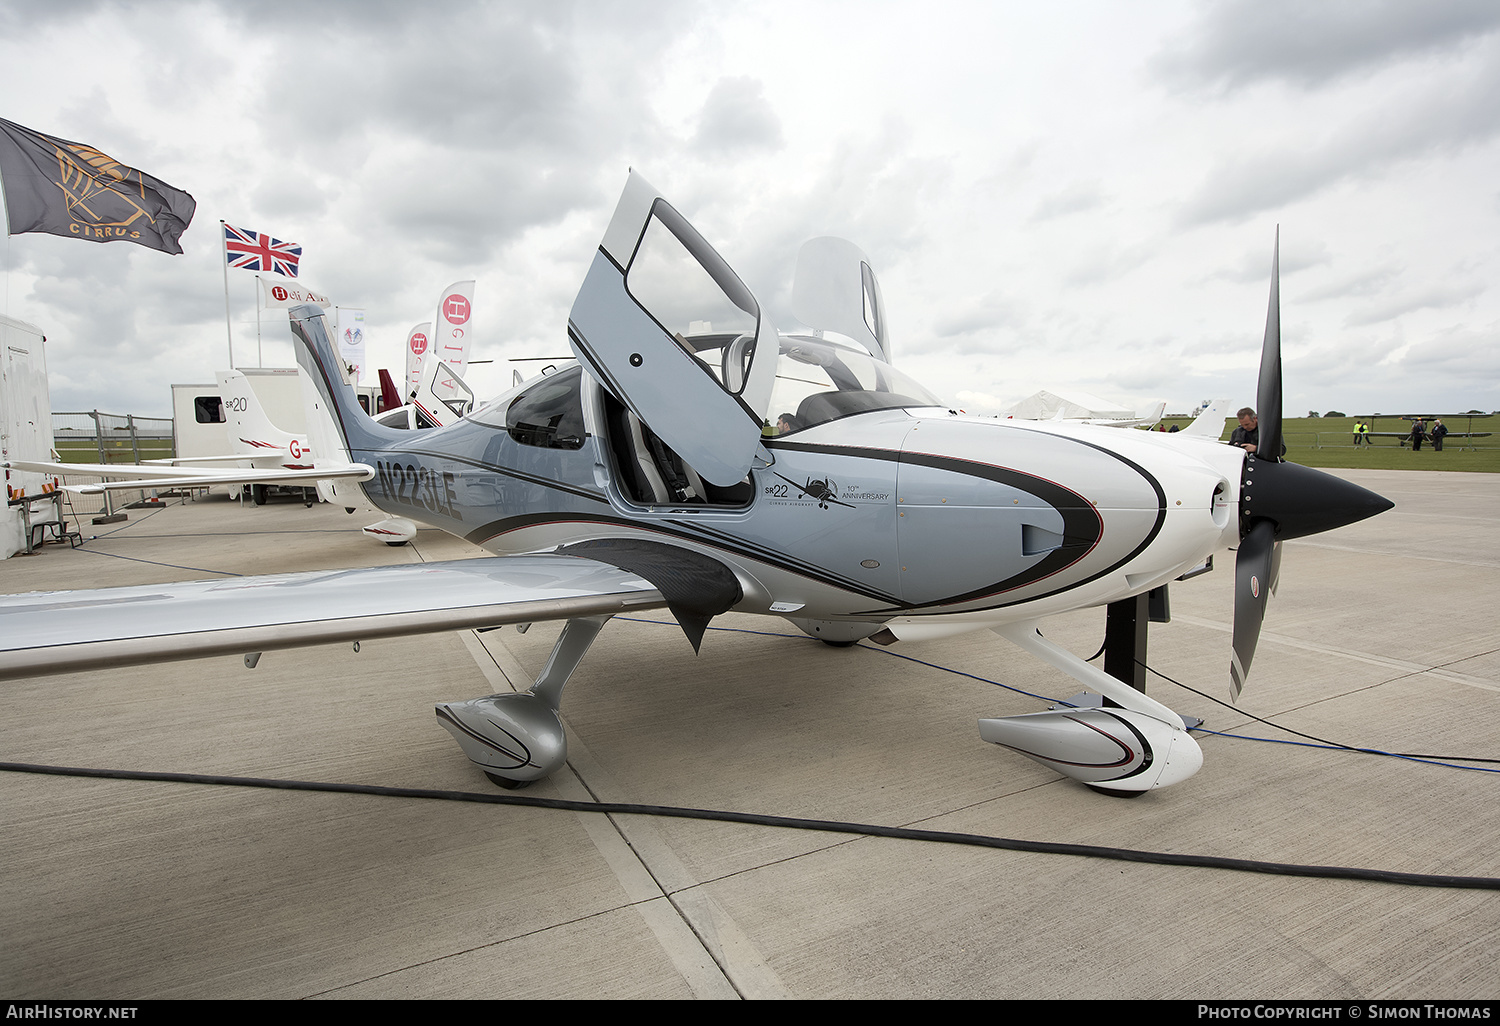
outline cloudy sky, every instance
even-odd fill
[[[228,363],[219,219],[303,244],[302,282],[368,314],[370,367],[400,368],[406,330],[431,316],[442,287],[475,277],[476,358],[497,361],[470,376],[482,398],[509,385],[512,358],[566,353],[566,316],[628,171],[641,171],[718,249],[785,328],[797,248],[810,236],[844,235],[871,255],[885,293],[898,365],[970,412],[994,412],[1040,388],[1080,388],[1136,406],[1161,398],[1178,411],[1214,396],[1252,404],[1274,236],[1280,224],[1286,413],[1496,410],[1500,400],[1500,5],[1490,0],[1230,0],[1214,3],[845,2],[383,2],[133,3],[0,0],[0,118],[90,145],[194,195],[199,209],[178,256],[31,233],[5,241],[3,312],[46,331],[54,409],[166,414],[171,382],[204,382]],[[256,365],[253,274],[228,272],[236,363]],[[265,366],[293,362],[284,315],[267,311],[261,323]]]

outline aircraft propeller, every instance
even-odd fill
[[[1279,302],[1279,227],[1273,257],[1270,295],[1257,390],[1258,448],[1245,459],[1240,494],[1240,543],[1236,559],[1231,672],[1232,696],[1237,699],[1248,676],[1269,598],[1278,585],[1282,542],[1348,525],[1393,507],[1394,503],[1376,493],[1333,476],[1283,460],[1282,391]]]

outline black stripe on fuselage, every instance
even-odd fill
[[[1051,554],[1026,572],[980,589],[918,605],[904,605],[899,598],[780,552],[710,527],[683,520],[645,522],[624,517],[558,512],[523,514],[491,521],[466,534],[466,540],[480,545],[500,535],[547,523],[595,523],[601,526],[644,531],[688,541],[774,567],[887,605],[847,616],[942,615],[947,611],[939,607],[974,601],[1028,584],[1064,570],[1091,552],[1102,535],[1102,521],[1094,507],[1081,496],[1056,483],[1018,471],[957,458],[873,448],[788,442],[768,442],[768,447],[922,465],[1006,484],[1047,500],[1064,518],[1065,530],[1080,529],[1080,544],[1054,562]],[[1121,460],[1151,484],[1158,497],[1158,517],[1144,540],[1124,558],[1088,577],[1043,595],[995,603],[979,609],[1001,608],[1071,590],[1093,581],[1126,564],[1148,546],[1159,533],[1166,516],[1166,494],[1154,477],[1133,461],[1089,442],[1078,442]],[[563,488],[555,482],[537,480],[537,484]],[[593,493],[579,493],[598,501],[606,501]]]
[[[946,610],[935,608],[975,601],[1025,586],[1058,573],[1089,555],[1102,537],[1103,521],[1094,506],[1080,495],[1052,481],[1012,469],[954,457],[904,451],[812,443],[766,441],[766,448],[868,458],[923,466],[993,481],[1033,494],[1052,505],[1064,517],[1064,538],[1078,537],[1076,544],[1066,544],[1021,574],[968,592],[916,605],[901,606],[899,611],[912,615],[942,615]],[[1150,484],[1158,497],[1158,515],[1146,538],[1124,558],[1084,579],[1045,594],[1052,595],[1083,586],[1128,563],[1155,539],[1164,523],[1166,512],[1166,494],[1154,477],[1136,462],[1093,443],[1067,439],[1108,455],[1126,464]],[[1032,597],[996,603],[982,608],[1000,608],[1047,596]],[[889,615],[898,609],[874,609],[850,615]]]
[[[681,541],[689,541],[744,559],[756,561],[836,588],[882,602],[899,603],[897,597],[831,573],[824,568],[793,559],[780,552],[747,543],[737,537],[679,521],[645,522],[622,517],[580,513],[552,512],[516,515],[485,524],[464,536],[467,541],[480,545],[499,536],[534,526],[557,523],[598,524],[605,527],[621,528],[658,534]]]

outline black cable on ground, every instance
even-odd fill
[[[310,791],[541,808],[575,812],[638,815],[729,822],[865,836],[924,841],[1049,854],[1060,854],[1150,864],[1224,869],[1287,876],[1344,879],[1443,888],[1500,890],[1500,878],[1434,875],[1346,867],[1306,865],[1149,851],[1080,844],[1023,840],[984,835],[713,810],[627,803],[591,802],[515,795],[214,775],[102,769],[0,762],[0,770],[35,774]]]
[[[80,545],[76,551],[84,551],[94,555],[116,558],[176,569],[238,577],[245,576],[239,573],[174,564],[116,553],[86,548]]]
[[[1500,759],[1464,756],[1444,756],[1391,752],[1379,749],[1351,746],[1303,733],[1257,716],[1180,682],[1141,662],[1145,669],[1166,681],[1241,715],[1249,717],[1270,727],[1303,737],[1329,748],[1361,754],[1420,761],[1440,766],[1455,762],[1500,764]],[[1062,706],[1069,706],[1068,701],[1026,691],[1011,685],[884,648],[860,644],[859,649],[907,661],[1002,688],[1022,695]],[[796,641],[818,641],[804,635],[781,632],[710,626],[708,630],[787,638]],[[1261,742],[1282,743],[1274,739],[1247,737],[1195,727],[1201,732]],[[620,616],[621,620],[664,626],[676,626],[670,622],[637,617]],[[1450,765],[1446,768],[1492,772],[1478,767]],[[1102,647],[1090,660],[1102,653]]]
[[[1385,750],[1347,745],[1296,730],[1265,719],[1176,680],[1156,670],[1139,659],[1135,662],[1151,673],[1170,683],[1243,716],[1253,719],[1277,730],[1281,730],[1331,748],[1357,753],[1416,760],[1424,760],[1438,762],[1470,762],[1500,764],[1500,759],[1477,757],[1390,752]],[[1457,767],[1465,770],[1471,767]]]

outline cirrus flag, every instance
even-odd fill
[[[191,195],[125,164],[90,146],[46,135],[0,118],[0,184],[4,193],[10,234],[41,232],[98,242],[127,241],[175,255],[183,252],[178,240],[193,218],[197,204]]]

